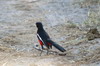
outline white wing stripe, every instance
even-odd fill
[[[42,39],[39,35],[38,33],[37,35],[39,38],[43,43],[44,44],[43,40]]]

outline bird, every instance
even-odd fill
[[[61,46],[55,42],[51,40],[51,39],[47,32],[44,30],[43,25],[41,22],[36,22],[37,31],[37,35],[38,41],[40,44],[42,50],[46,49],[43,47],[46,46],[47,50],[46,48],[47,52],[47,56],[48,55],[50,48],[51,50],[53,45],[56,49],[57,49],[62,52],[63,52],[67,51]],[[43,51],[41,51],[40,55],[41,55]]]

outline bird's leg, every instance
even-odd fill
[[[41,49],[42,49],[40,53],[40,57],[42,55],[43,49],[44,48],[42,44]]]
[[[47,56],[49,53],[49,49],[47,49]]]
[[[42,54],[43,50],[41,50],[40,57]]]

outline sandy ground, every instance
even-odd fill
[[[81,8],[77,5],[72,5],[74,1],[72,0],[66,0],[68,1],[62,0],[60,1],[54,0],[14,0],[0,0],[0,66],[100,66],[100,40],[99,38],[91,41],[88,41],[85,36],[86,32],[86,31],[81,30],[77,27],[73,27],[73,25],[68,25],[71,24],[67,22],[72,21],[74,21],[77,25],[77,23],[79,24],[87,18],[87,13],[88,9],[84,8],[83,9]],[[66,53],[66,56],[61,56],[54,54],[46,55],[45,51],[42,55],[43,56],[39,56],[40,51],[37,50],[32,47],[38,44],[36,34],[37,29],[35,25],[35,23],[38,21],[42,21],[44,27],[51,37],[52,39],[53,40],[62,46],[68,51],[64,52]],[[54,48],[51,50],[56,50],[59,54],[60,52]]]

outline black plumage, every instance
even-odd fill
[[[41,22],[37,22],[36,25],[38,29],[37,32],[37,36],[39,41],[42,48],[43,49],[45,48],[43,46],[45,45],[47,48],[47,52],[48,54],[48,50],[53,48],[51,47],[53,46],[62,52],[63,52],[67,51],[62,47],[50,39],[50,38],[46,31],[45,31]]]

